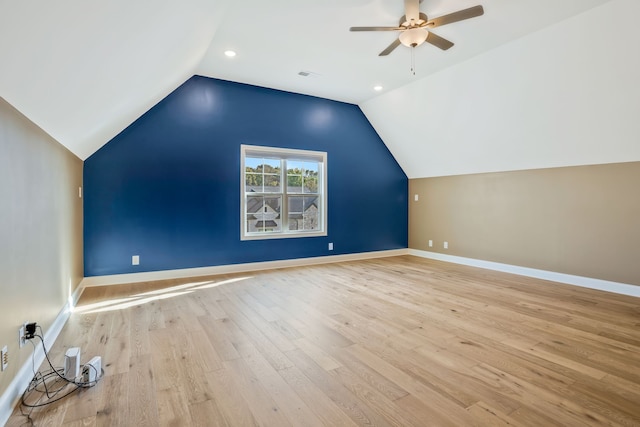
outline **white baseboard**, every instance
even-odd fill
[[[241,273],[264,270],[312,265],[377,258],[406,255],[409,249],[388,250],[350,254],[283,260],[261,262],[225,265],[206,267],[159,271],[134,273],[102,276],[86,277],[81,283],[82,287],[102,286],[150,281],[207,276],[223,274]]]
[[[420,257],[487,269],[504,272],[551,281],[610,292],[636,297],[640,297],[640,286],[621,283],[555,272],[511,265],[444,254],[413,249],[409,249],[408,254]]]
[[[32,358],[30,356],[20,368],[8,387],[0,397],[0,426],[4,426],[15,408],[34,375]],[[65,305],[56,317],[44,335],[44,342],[48,351],[56,340],[77,302],[83,290],[83,286],[78,286]],[[34,358],[36,369],[42,364],[45,359],[44,351],[41,344],[37,343]]]

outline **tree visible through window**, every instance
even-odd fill
[[[296,237],[326,235],[326,153],[318,152],[243,145],[241,149],[242,165],[242,239]]]

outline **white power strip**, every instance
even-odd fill
[[[82,379],[83,383],[91,383],[95,382],[100,378],[101,372],[101,356],[94,356],[88,363],[83,366],[82,371]]]

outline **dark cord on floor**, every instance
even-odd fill
[[[89,388],[95,386],[103,376],[104,370],[97,372],[96,368],[92,365],[86,365],[95,371],[96,376],[94,381],[80,381],[76,379],[70,380],[63,376],[64,369],[54,367],[49,357],[44,340],[41,335],[36,334],[35,337],[38,337],[41,341],[45,357],[51,369],[44,372],[35,372],[35,352],[36,348],[34,343],[34,352],[32,364],[34,365],[34,376],[21,398],[21,413],[28,418],[33,426],[33,421],[31,414],[34,408],[46,406],[59,401],[72,394],[82,388]],[[23,407],[32,409],[26,415],[23,411]],[[39,325],[38,327],[42,335],[42,330]]]

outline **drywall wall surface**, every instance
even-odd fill
[[[84,162],[85,276],[94,276],[212,266],[407,248],[407,177],[357,106],[308,96],[196,76],[189,80]],[[327,152],[328,236],[319,237],[240,241],[241,192],[240,149],[242,144]],[[139,255],[139,265],[132,265],[132,258]],[[335,250],[327,249],[332,242]]]
[[[410,180],[409,241],[410,248],[605,280],[636,285],[640,285],[640,192],[640,162],[532,170],[417,179]],[[414,193],[419,195],[418,201],[413,201]],[[450,248],[443,249],[445,240]]]
[[[613,0],[600,6],[401,88],[379,96],[361,105],[363,111],[410,178],[636,161],[640,161],[640,121],[636,118],[640,107],[640,55],[636,54],[640,39],[636,18],[640,15],[640,2],[633,0]]]
[[[18,328],[24,321],[35,321],[46,331],[63,308],[83,277],[82,254],[82,205],[78,189],[82,184],[82,161],[58,143],[0,97],[0,346],[8,345],[10,359],[7,371],[0,373],[0,394],[4,392],[18,370],[32,353],[33,347],[29,344],[20,349],[18,343]]]

